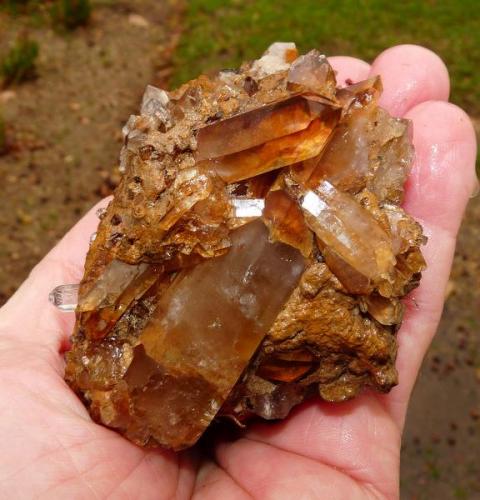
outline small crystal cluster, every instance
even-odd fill
[[[338,88],[328,60],[316,50],[299,57],[294,44],[276,43],[258,60],[209,78],[203,75],[170,93],[148,86],[139,116],[131,116],[124,128],[124,144],[120,158],[123,177],[92,241],[80,289],[72,348],[67,354],[66,380],[83,399],[93,418],[141,445],[160,445],[177,450],[193,445],[215,418],[227,417],[242,425],[254,415],[269,419],[284,418],[295,405],[316,394],[328,401],[341,401],[354,397],[365,385],[386,393],[397,383],[395,335],[403,315],[402,297],[417,285],[425,263],[418,247],[424,242],[421,227],[400,208],[404,184],[413,156],[408,121],[392,117],[377,104],[382,89],[379,77]]]

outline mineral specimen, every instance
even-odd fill
[[[177,450],[193,445],[213,421],[226,416],[242,426],[254,415],[269,419],[285,418],[293,406],[318,393],[325,400],[339,402],[353,397],[367,386],[386,393],[397,383],[395,336],[403,315],[402,297],[417,285],[425,264],[419,248],[424,241],[421,227],[400,208],[404,183],[413,157],[408,121],[392,117],[377,104],[382,89],[379,77],[336,89],[335,75],[326,58],[315,50],[299,57],[293,44],[273,44],[261,59],[244,65],[237,71],[223,71],[213,78],[202,76],[169,93],[148,86],[139,116],[131,116],[124,128],[124,144],[120,157],[123,178],[102,218],[88,255],[76,310],[77,319],[71,349],[67,354],[66,380],[83,399],[95,420],[116,430],[140,445],[160,445]]]

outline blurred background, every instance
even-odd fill
[[[435,50],[447,64],[452,78],[452,101],[467,109],[478,131],[480,124],[480,21],[478,0],[437,0],[395,2],[380,0],[294,0],[117,0],[16,0],[0,0],[0,174],[2,181],[2,202],[0,206],[0,304],[5,303],[35,264],[94,202],[111,193],[119,179],[117,163],[121,140],[121,126],[136,109],[147,82],[170,89],[202,72],[237,66],[243,60],[258,57],[272,41],[294,41],[303,52],[315,47],[328,55],[352,55],[371,61],[381,50],[398,43],[417,43]],[[480,499],[480,252],[480,196],[470,200],[460,235],[440,330],[426,358],[409,413],[402,451],[401,488],[404,499]]]

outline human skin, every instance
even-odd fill
[[[380,73],[385,88],[380,103],[395,116],[403,116],[413,121],[416,160],[406,186],[405,209],[421,223],[429,240],[423,250],[428,265],[420,285],[406,300],[407,312],[398,336],[399,350],[397,362],[400,384],[386,396],[367,391],[352,401],[334,405],[316,399],[297,407],[287,419],[278,423],[255,424],[235,439],[221,439],[215,442],[207,456],[199,448],[178,454],[160,449],[146,450],[134,445],[116,433],[93,422],[83,405],[63,380],[64,363],[63,357],[74,322],[73,314],[62,314],[47,302],[48,292],[58,284],[79,282],[90,236],[97,224],[96,209],[107,204],[105,200],[91,210],[33,270],[30,276],[0,312],[0,498],[89,499],[93,498],[138,499],[188,498],[241,499],[245,498],[278,499],[304,498],[327,499],[399,498],[399,464],[401,437],[409,398],[423,358],[436,330],[440,317],[457,234],[465,206],[477,183],[474,166],[476,154],[475,135],[468,115],[448,102],[449,82],[447,69],[436,55],[422,47],[405,45],[391,48],[380,54],[371,65],[350,57],[332,57],[330,61],[336,70],[339,86],[348,78],[357,81]]]

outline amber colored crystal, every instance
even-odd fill
[[[323,149],[339,117],[339,110],[322,105],[324,112],[320,117],[311,121],[306,129],[268,141],[262,144],[243,151],[212,159],[201,161],[198,165],[215,172],[221,179],[227,183],[235,182],[302,161],[317,156]]]
[[[113,306],[116,304],[119,298],[133,281],[139,277],[148,268],[148,264],[142,263],[132,265],[116,260],[112,260],[105,268],[103,273],[88,292],[83,294],[80,298],[77,310],[81,312],[101,310],[106,307]]]
[[[350,195],[341,192],[327,181],[322,181],[316,188],[305,192],[301,204],[307,224],[315,233],[323,246],[331,249],[348,264],[374,283],[378,283],[382,280],[390,280],[394,269],[395,259],[391,239],[387,233],[369,212],[359,204]]]
[[[93,307],[91,300],[100,287],[95,286],[88,295],[87,299],[79,303],[78,310],[84,312],[82,316],[82,324],[86,337],[99,339],[106,336],[119,318],[120,318],[133,302],[139,300],[144,294],[159,278],[163,274],[163,270],[153,265],[142,264],[138,265],[125,265],[132,269],[124,273],[125,278],[128,276],[128,281],[124,281],[122,285],[126,286],[120,286],[121,294],[117,288],[113,297],[111,294],[107,303],[104,299],[102,304],[98,303]],[[114,261],[110,264],[108,276],[112,274],[112,269],[118,269],[119,261]],[[102,285],[103,288],[112,284],[103,282]],[[107,276],[107,271],[103,276]],[[113,286],[110,290],[114,290]]]
[[[283,353],[279,353],[274,357],[267,359],[264,363],[260,364],[257,370],[257,375],[267,380],[282,382],[293,382],[299,379],[312,369],[314,365],[314,356],[308,351],[302,350]]]
[[[182,449],[193,445],[217,419],[227,418],[244,427],[254,415],[269,420],[287,417],[292,407],[314,396],[333,402],[348,400],[367,387],[386,393],[396,384],[396,336],[404,311],[402,298],[418,285],[425,263],[419,247],[426,242],[420,225],[400,207],[404,185],[413,157],[409,121],[392,117],[378,105],[382,87],[378,77],[336,89],[335,74],[324,55],[314,50],[300,57],[293,43],[274,43],[258,61],[243,64],[239,71],[226,70],[213,77],[202,76],[169,93],[149,86],[142,101],[141,115],[130,117],[123,130],[124,144],[119,158],[123,178],[98,227],[97,236],[91,244],[80,289],[71,351],[67,352],[66,381],[81,396],[94,420],[118,431],[137,444]]]
[[[292,98],[268,105],[222,120],[218,121],[199,129],[197,135],[197,149],[194,155],[197,161],[215,158],[246,150],[277,138],[303,130],[316,118],[322,115],[325,110],[323,104],[307,99],[301,96],[297,96]],[[229,140],[225,141],[226,136]]]
[[[294,199],[292,199],[284,190],[273,190],[268,193],[265,199],[265,207],[263,211],[263,216],[266,223],[270,230],[271,236],[275,240],[282,241],[299,250],[305,257],[309,257],[313,250],[313,239],[311,231],[308,228],[301,209]]]
[[[141,356],[149,358],[156,367],[150,376],[151,384],[147,381],[142,390],[142,398],[148,398],[150,392],[156,402],[154,420],[150,424],[149,432],[160,443],[177,449],[193,444],[215,416],[266,334],[297,283],[304,269],[304,262],[299,252],[286,244],[269,242],[267,229],[260,220],[243,226],[232,233],[232,248],[222,257],[208,260],[179,274],[161,298],[153,314],[138,338],[138,344],[142,349]],[[181,420],[185,405],[184,395],[175,391],[176,386],[186,387],[195,379],[195,388],[188,397],[188,404],[202,417],[194,422]],[[138,407],[133,396],[131,412],[142,415],[142,407]],[[136,376],[131,365],[125,378]],[[174,435],[168,434],[174,423]]]
[[[316,50],[312,50],[308,54],[298,57],[291,65],[288,72],[287,85],[293,91],[298,91],[311,92],[334,100],[336,91],[336,83],[334,71],[328,62],[327,58]]]

